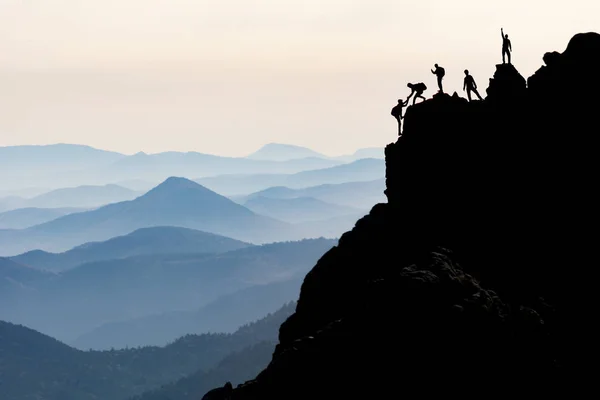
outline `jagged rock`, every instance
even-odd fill
[[[213,389],[205,394],[202,398],[202,400],[231,400],[231,397],[233,389],[231,382],[226,382],[223,387]]]
[[[600,76],[589,73],[600,64],[600,34],[591,33],[574,36],[563,53],[546,53],[544,66],[528,79],[525,89],[521,75],[511,66],[499,66],[484,101],[469,103],[463,98],[441,94],[407,109],[403,135],[385,148],[388,204],[378,204],[320,260],[304,279],[296,311],[280,328],[279,342],[270,365],[258,377],[233,389],[232,400],[381,398],[442,396],[481,397],[516,395],[554,396],[566,389],[571,398],[576,390],[587,390],[596,381],[583,379],[595,369],[589,363],[596,358],[596,287],[590,271],[596,261],[594,232],[597,226],[597,143]]]
[[[513,103],[521,103],[526,95],[526,90],[527,84],[526,80],[517,70],[512,64],[498,64],[493,78],[490,78],[488,88],[486,89],[488,102],[505,105],[509,105]]]

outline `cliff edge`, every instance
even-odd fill
[[[269,366],[253,380],[240,385],[227,395],[232,399],[331,399],[442,395],[477,397],[530,392],[538,396],[585,388],[595,349],[595,282],[592,273],[595,261],[598,196],[596,192],[600,97],[600,34],[586,33],[573,36],[564,52],[550,52],[543,55],[544,66],[526,80],[512,65],[498,65],[484,101],[469,101],[456,95],[439,94],[407,109],[403,135],[386,147],[387,204],[378,204],[320,260],[304,279],[296,311],[280,328],[280,340]]]

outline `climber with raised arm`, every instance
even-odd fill
[[[503,64],[505,64],[505,56],[509,57],[508,58],[508,63],[511,64],[511,55],[512,49],[511,42],[509,39],[507,34],[505,35],[503,31],[503,28],[501,28],[501,34],[503,42],[502,47],[502,56]]]
[[[391,115],[395,117],[397,119],[398,123],[398,134],[401,135],[401,120],[404,118],[402,114],[403,107],[407,106],[408,104],[408,98],[406,101],[402,101],[402,99],[398,99],[398,104],[393,107],[391,111]]]

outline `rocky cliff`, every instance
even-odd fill
[[[586,374],[596,370],[588,360],[595,360],[595,261],[598,197],[596,193],[600,99],[600,34],[589,33],[574,35],[564,52],[551,52],[543,56],[544,66],[526,80],[512,65],[498,65],[484,101],[469,101],[456,95],[439,94],[407,109],[403,135],[386,147],[387,204],[378,204],[320,260],[305,278],[295,313],[280,327],[280,340],[269,366],[253,380],[238,386],[230,394],[232,399],[331,399],[442,395],[492,397],[499,394],[534,393],[538,396],[586,387]],[[223,396],[217,390],[204,397]]]

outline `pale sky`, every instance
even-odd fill
[[[526,78],[542,65],[542,55],[548,51],[563,51],[569,40],[577,32],[600,31],[600,0],[591,0],[261,0],[0,0],[0,146],[26,144],[75,143],[123,152],[195,151],[231,156],[243,156],[270,142],[299,144],[332,155],[351,153],[360,147],[383,146],[397,139],[397,124],[389,112],[399,98],[410,94],[406,82],[426,82],[428,98],[438,90],[430,70],[436,62],[446,69],[445,90],[462,92],[463,69],[470,69],[483,94],[501,56],[501,26],[513,43],[513,63]]]

